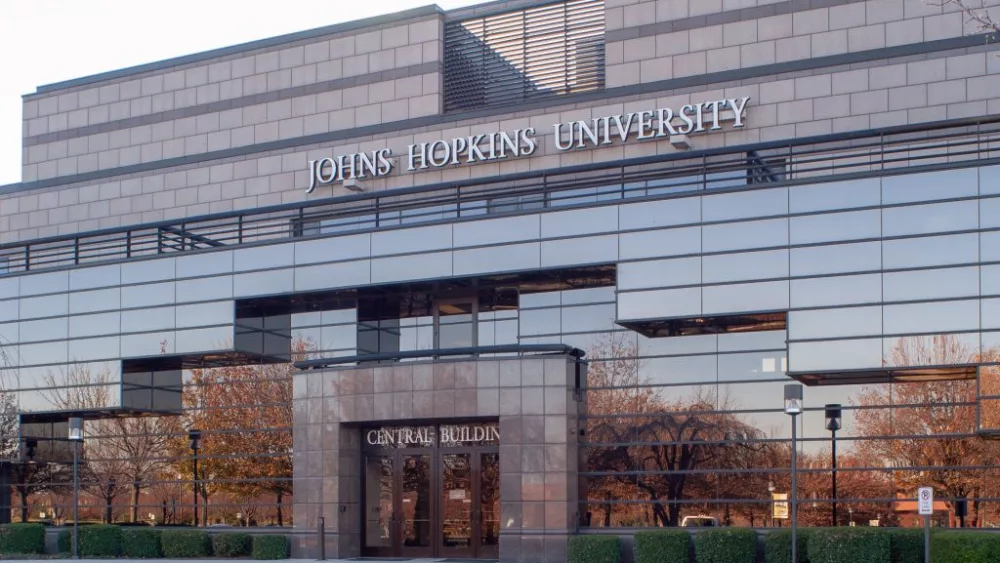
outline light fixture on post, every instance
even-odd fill
[[[190,441],[190,447],[192,451],[193,473],[193,497],[194,501],[193,506],[193,523],[194,527],[198,527],[198,494],[199,490],[198,469],[198,452],[200,447],[201,431],[196,429],[190,429],[188,432],[188,437]]]
[[[801,384],[785,384],[784,389],[784,411],[792,418],[791,449],[791,487],[790,494],[791,544],[791,563],[797,563],[797,445],[796,440],[797,434],[796,425],[797,421],[796,417],[803,412],[803,388]]]
[[[70,417],[68,420],[68,440],[73,443],[73,530],[72,541],[73,555],[74,559],[79,559],[79,477],[78,473],[79,457],[79,446],[83,439],[83,419],[80,417]]]
[[[772,480],[769,480],[767,487],[770,499],[770,526],[772,529],[775,525],[774,512],[774,493],[776,489],[774,484]]]
[[[838,511],[837,500],[838,496],[837,487],[837,460],[836,433],[842,426],[842,405],[838,404],[827,404],[825,407],[825,413],[826,427],[831,433],[831,440],[832,444],[831,448],[832,486],[832,524],[835,528],[838,524]]]

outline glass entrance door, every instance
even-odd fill
[[[442,453],[440,498],[442,530],[441,537],[441,557],[498,558],[500,504],[499,493],[499,457],[497,452],[477,448],[467,451]]]
[[[399,556],[430,557],[432,548],[432,480],[431,455],[425,452],[415,453],[403,449],[381,455],[366,455],[365,460],[365,504],[364,553],[378,557],[394,557]]]
[[[364,540],[363,544],[366,551],[376,556],[391,556],[395,554],[398,535],[395,524],[396,520],[395,500],[396,482],[396,475],[394,471],[394,455],[369,455],[365,457],[364,475],[365,489]]]
[[[480,452],[478,477],[479,487],[479,498],[477,535],[479,539],[477,558],[499,559],[500,503],[500,496],[499,481],[500,475],[499,456],[498,452]]]

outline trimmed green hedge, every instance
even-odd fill
[[[691,539],[688,530],[659,530],[638,532],[634,534],[634,563],[689,563]]]
[[[263,560],[284,559],[288,557],[289,551],[289,541],[287,537],[283,535],[254,535],[252,538],[252,559]]]
[[[995,563],[1000,561],[1000,534],[981,532],[941,532],[933,534],[931,543],[932,559],[933,563]]]
[[[213,554],[217,557],[233,557],[250,555],[252,548],[251,538],[249,534],[238,532],[226,533],[212,534],[211,537]]]
[[[95,558],[116,557],[121,555],[122,545],[122,531],[120,527],[112,525],[87,525],[79,528],[79,553],[82,558],[88,557]]]
[[[891,563],[922,563],[924,555],[924,534],[923,529],[893,528],[889,530],[890,544],[890,559]]]
[[[44,553],[45,543],[45,527],[41,524],[19,523],[0,526],[0,554],[39,554]]]
[[[757,534],[753,529],[730,528],[721,528],[697,532],[694,537],[695,552],[698,563],[755,563],[757,547]]]
[[[585,535],[570,537],[568,545],[568,563],[621,563],[621,542],[617,536],[601,535]]]
[[[889,563],[891,559],[891,548],[890,533],[881,528],[847,527],[813,529],[807,537],[809,563]]]
[[[164,530],[160,536],[163,555],[167,558],[199,558],[211,556],[211,541],[207,532],[198,530]]]
[[[163,557],[161,541],[161,531],[156,529],[148,528],[131,527],[122,529],[122,554],[128,558],[159,558]]]
[[[791,560],[791,531],[787,529],[768,532],[764,540],[765,552],[765,563],[789,563]],[[797,563],[810,563],[807,546],[809,533],[816,529],[803,529],[801,528],[797,530]]]

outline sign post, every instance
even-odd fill
[[[931,559],[930,550],[930,522],[933,511],[934,496],[933,489],[929,487],[922,487],[918,489],[918,514],[924,517],[924,559],[925,563],[930,563]]]

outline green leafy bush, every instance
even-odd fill
[[[207,532],[199,530],[164,530],[160,537],[163,556],[167,558],[196,558],[207,557],[211,555],[211,543]]]
[[[891,563],[922,563],[924,554],[924,535],[922,529],[915,529],[895,528],[888,530],[890,539],[890,559]]]
[[[810,563],[890,563],[891,556],[890,532],[881,528],[839,527],[812,530],[808,536],[807,544]]]
[[[0,554],[39,554],[44,552],[45,542],[45,527],[41,524],[18,523],[0,526]]]
[[[252,559],[262,560],[287,559],[289,552],[289,541],[287,537],[283,535],[256,535],[252,537]]]
[[[239,532],[233,533],[225,533],[213,534],[211,537],[213,554],[218,557],[230,557],[245,556],[251,554],[252,545],[251,538],[248,534]]]
[[[696,559],[699,563],[755,563],[756,559],[757,539],[757,533],[751,529],[728,528],[726,529],[711,529],[696,533],[694,539]]]
[[[89,557],[97,558],[116,557],[121,554],[122,540],[121,528],[113,525],[89,525],[78,529],[79,539],[79,553],[82,558]]]
[[[690,555],[691,536],[687,530],[659,530],[638,532],[634,536],[634,563],[688,563]]]
[[[791,560],[791,531],[787,529],[768,532],[764,540],[765,548],[765,563],[789,563]],[[815,529],[797,529],[797,563],[810,563],[808,556],[807,545],[808,534]]]
[[[617,536],[595,535],[583,535],[570,537],[568,545],[568,563],[619,563],[621,559],[621,541]]]
[[[149,528],[142,528],[136,527],[122,529],[122,552],[125,557],[130,558],[159,558],[163,557],[161,542],[161,534],[160,530]]]
[[[68,553],[72,551],[72,530],[61,530],[57,536],[57,548],[60,553]]]
[[[937,563],[994,563],[1000,560],[1000,535],[992,533],[976,532],[961,532],[954,531],[934,533],[931,542],[932,562]]]

